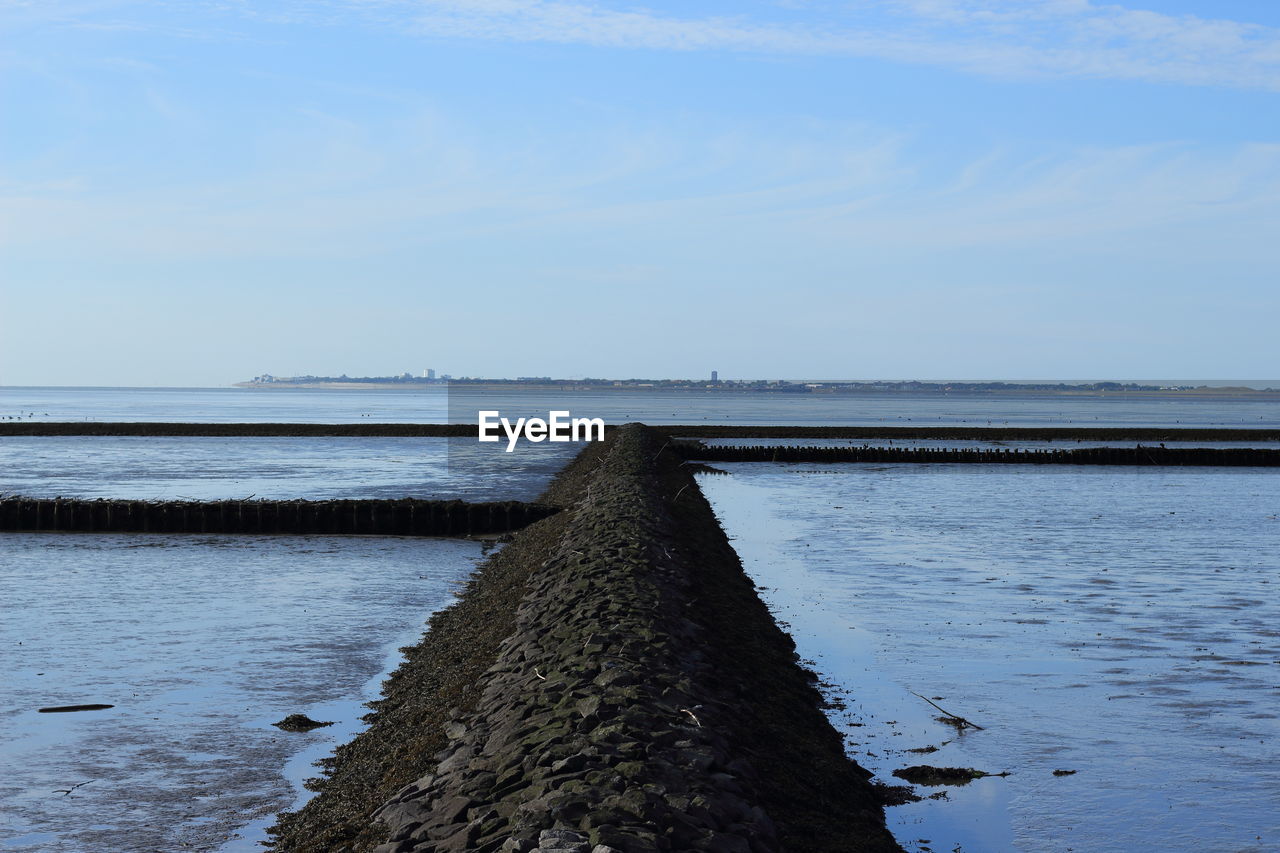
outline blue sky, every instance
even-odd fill
[[[0,384],[223,385],[260,373],[387,374],[430,367],[458,375],[786,377],[1041,378],[1114,377],[1267,378],[1277,373],[1280,254],[1280,3],[1209,0],[879,0],[682,3],[346,0],[270,2],[0,1]]]

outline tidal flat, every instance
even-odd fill
[[[719,464],[729,475],[700,475],[698,479],[765,599],[826,683],[832,721],[845,733],[849,754],[888,784],[903,784],[891,771],[919,764],[1011,773],[957,787],[918,788],[920,795],[946,795],[888,809],[889,827],[908,850],[1132,851],[1159,837],[1162,849],[1265,851],[1279,846],[1276,694],[1280,686],[1280,476],[1269,470],[1069,468],[1021,466]],[[958,731],[925,698],[984,727]]]
[[[180,436],[7,436],[0,440],[0,492],[31,497],[106,498],[135,500],[295,499],[398,498],[461,499],[471,501],[532,499],[578,451],[581,445],[545,444],[523,446],[520,453],[491,452],[471,439],[380,437],[202,437]]]
[[[0,722],[4,730],[0,800],[5,801],[4,849],[34,853],[77,853],[88,850],[256,850],[275,814],[307,795],[300,783],[320,772],[311,764],[360,730],[364,702],[376,697],[382,677],[399,661],[399,647],[417,640],[429,615],[447,604],[482,555],[479,542],[402,538],[9,533],[0,538],[0,595],[7,607],[0,629]],[[294,712],[335,724],[307,733],[282,731],[271,725]],[[38,713],[40,707],[83,703],[111,704],[109,709],[72,713]]]

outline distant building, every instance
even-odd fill
[[[714,384],[719,381],[718,376],[718,371],[714,370],[711,373],[711,380]]]
[[[429,368],[424,370],[423,374],[423,378],[430,380],[436,379],[436,373],[434,369]]]

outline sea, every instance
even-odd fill
[[[545,415],[552,410],[570,410],[575,417],[599,417],[612,424],[640,421],[652,424],[750,424],[874,426],[891,425],[1106,426],[1131,427],[1199,426],[1221,428],[1280,428],[1280,396],[1216,395],[1195,396],[1071,395],[1032,392],[992,394],[968,393],[936,394],[897,392],[846,394],[764,392],[630,390],[491,389],[456,384],[399,390],[300,388],[138,388],[0,387],[0,420],[101,421],[339,423],[443,423],[453,414],[474,423],[476,410],[496,410],[511,418]],[[1278,381],[1250,383],[1260,387],[1280,387]]]
[[[741,463],[699,479],[761,594],[821,680],[850,754],[886,784],[903,784],[892,771],[919,764],[974,768],[992,774],[960,787],[917,788],[925,799],[886,810],[894,835],[912,853],[980,851],[1280,850],[1277,693],[1280,689],[1280,472],[1260,469]],[[275,812],[305,803],[316,763],[360,730],[366,703],[432,614],[449,603],[489,546],[469,540],[368,537],[0,533],[0,802],[0,849],[18,851],[258,850]],[[639,391],[470,393],[450,390],[0,388],[0,420],[381,423],[438,422],[474,407],[527,417],[558,409],[615,423],[694,424],[1099,426],[1280,428],[1280,403],[1267,398],[934,394],[807,394]],[[38,496],[160,498],[455,497],[477,500],[534,498],[578,449],[573,445],[528,445],[459,463],[443,438],[0,437],[0,493]],[[308,733],[283,732],[271,724],[294,712],[334,724]],[[90,713],[40,713],[39,708],[88,702],[114,706]],[[961,729],[942,721],[939,707],[982,727]]]

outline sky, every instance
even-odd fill
[[[385,375],[426,370],[473,376],[804,378],[1264,378],[1280,370],[1280,3],[1245,0],[800,0],[658,3],[515,0],[151,0],[0,0],[0,385],[226,385],[260,374]]]

